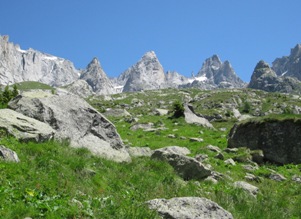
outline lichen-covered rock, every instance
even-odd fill
[[[181,153],[176,153],[172,151],[162,150],[159,149],[154,151],[151,157],[153,159],[157,159],[165,161],[169,163],[181,177],[185,180],[189,180],[193,179],[200,180],[205,178],[211,175],[211,170],[206,167],[196,159],[191,157],[186,156]]]
[[[234,183],[234,187],[242,189],[249,193],[251,195],[255,197],[257,196],[255,195],[257,195],[259,191],[258,187],[254,186],[253,185],[243,181],[237,181]]]
[[[163,218],[174,219],[229,219],[233,219],[232,214],[224,209],[216,203],[208,199],[199,197],[177,197],[179,198],[163,199],[154,199],[147,202],[149,208],[157,211]]]
[[[301,119],[270,119],[266,119],[258,120],[250,120],[239,123],[234,125],[230,132],[228,140],[228,147],[232,148],[243,147],[247,147],[252,150],[262,150],[264,155],[265,159],[275,163],[284,164],[292,163],[299,164],[301,163],[301,137],[300,133],[301,127]]]
[[[5,161],[16,162],[20,162],[20,161],[17,154],[16,153],[16,152],[2,145],[0,145],[0,160],[3,159]]]
[[[69,139],[71,147],[87,147],[93,154],[120,162],[126,161],[130,161],[130,157],[124,146],[122,141],[114,125],[85,101],[77,96],[67,93],[62,93],[59,95],[53,95],[48,93],[34,91],[36,92],[25,92],[14,99],[9,103],[9,107],[27,116],[31,117],[48,124],[54,129],[56,130],[55,139]]]
[[[55,133],[55,130],[47,124],[44,123],[32,118],[22,115],[22,114],[9,109],[1,109],[0,112],[0,130],[6,134],[9,134],[22,141],[32,141],[41,142],[46,141],[52,139]]]

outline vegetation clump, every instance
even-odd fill
[[[184,116],[184,104],[177,100],[177,102],[176,100],[173,104],[173,118],[179,118]]]
[[[13,88],[14,89],[10,89],[10,88],[7,84],[7,87],[6,85],[3,91],[0,91],[0,108],[6,108],[9,101],[18,95],[18,93],[19,93],[16,85],[14,83]]]

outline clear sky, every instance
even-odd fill
[[[257,62],[262,59],[270,63],[276,58],[289,55],[290,51],[297,43],[301,43],[301,0],[176,0],[0,0],[0,35],[10,35],[10,41],[20,45],[22,49],[31,48],[71,60],[77,68],[85,68],[93,57],[97,57],[108,76],[113,77],[117,76],[140,59],[145,52],[154,50],[165,70],[175,70],[186,76],[190,76],[192,72],[197,73],[205,59],[216,53],[222,61],[229,60],[239,77],[248,82]]]

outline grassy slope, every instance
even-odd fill
[[[114,95],[115,101],[93,100],[93,104],[98,108],[103,109],[124,104],[131,106],[134,98],[144,102],[143,106],[127,109],[131,114],[138,117],[141,122],[152,122],[158,126],[163,124],[168,130],[153,132],[131,131],[129,123],[125,122],[123,118],[111,117],[111,121],[115,124],[122,138],[134,146],[148,146],[153,149],[172,145],[187,146],[192,152],[192,156],[200,153],[207,154],[209,158],[206,163],[212,165],[213,169],[228,176],[215,185],[209,182],[201,181],[184,181],[176,175],[173,169],[166,163],[145,158],[135,158],[131,164],[119,164],[92,156],[86,149],[73,149],[64,144],[53,142],[39,144],[31,143],[20,143],[13,139],[4,137],[0,139],[0,143],[16,151],[20,158],[21,164],[0,162],[0,218],[23,218],[27,216],[34,218],[154,218],[159,217],[153,212],[148,210],[144,203],[145,201],[156,198],[167,198],[185,196],[198,196],[208,198],[216,202],[232,213],[235,218],[301,218],[301,213],[299,207],[301,203],[301,185],[290,180],[293,175],[300,174],[300,165],[288,165],[280,167],[271,165],[263,166],[253,173],[260,178],[262,182],[250,182],[261,189],[256,199],[251,197],[241,190],[233,188],[232,183],[237,180],[243,180],[246,172],[242,167],[242,163],[232,166],[225,165],[223,161],[215,158],[216,153],[206,150],[205,146],[209,144],[216,145],[223,149],[227,146],[227,135],[234,122],[232,118],[214,123],[215,130],[207,129],[193,125],[186,124],[182,118],[176,120],[170,119],[166,116],[156,116],[151,113],[154,108],[167,107],[175,100],[184,98],[186,92],[178,93],[173,90],[151,92]],[[289,179],[283,182],[275,182],[266,178],[271,168]],[[198,143],[189,141],[189,137],[202,137],[205,141]],[[198,90],[189,90],[190,95],[203,95]],[[205,101],[214,102],[215,92],[209,92],[212,98]],[[223,100],[231,99],[233,94],[229,93],[224,96]],[[176,139],[168,138],[167,134],[175,134]],[[235,155],[224,153],[226,159]],[[215,113],[215,108],[210,111],[206,108],[207,113]],[[242,149],[237,154],[244,154],[247,152]],[[181,140],[181,135],[188,139]],[[201,101],[194,104],[203,105]],[[276,100],[280,98],[270,96]],[[200,107],[198,112],[203,113]],[[226,128],[222,132],[220,128]],[[263,93],[259,95],[267,95]]]

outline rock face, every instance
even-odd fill
[[[17,154],[15,153],[17,152],[15,152],[10,149],[5,147],[6,146],[0,145],[0,160],[3,159],[5,161],[16,162],[20,162],[20,161]]]
[[[53,86],[62,86],[74,82],[79,76],[79,71],[74,67],[73,63],[67,60],[31,49],[27,50],[21,50],[19,46],[9,42],[8,36],[0,36],[0,84],[4,85],[18,82],[27,81],[37,81]]]
[[[229,61],[221,62],[221,61],[217,55],[213,55],[213,56],[207,59],[206,59],[196,77],[192,79],[192,83],[187,87],[198,87],[202,89],[226,88],[240,88],[245,86],[245,84],[236,74]]]
[[[86,98],[94,94],[94,93],[90,85],[84,80],[78,80],[73,83],[69,85],[65,88],[68,92],[75,94],[83,98]]]
[[[0,112],[0,130],[3,130],[4,132],[13,136],[20,140],[25,141],[32,141],[41,142],[49,140],[53,138],[55,131],[54,129],[53,129],[48,125],[35,119],[22,115],[22,114],[9,109],[1,109]]]
[[[118,78],[118,84],[123,86],[123,92],[131,92],[135,91],[148,90],[159,89],[165,86],[165,76],[163,68],[158,59],[154,51],[147,52],[135,65],[134,65],[121,74]]]
[[[165,76],[166,76],[166,84],[165,86],[169,88],[177,88],[182,85],[188,84],[189,83],[189,79],[175,71],[168,71]]]
[[[59,95],[53,95],[49,93],[34,91],[36,92],[25,92],[21,95],[18,96],[9,103],[9,107],[25,115],[46,123],[56,130],[55,139],[68,139],[72,147],[86,147],[93,153],[102,157],[120,162],[125,161],[130,161],[130,157],[128,153],[125,149],[119,135],[116,130],[115,126],[86,102],[78,97],[74,95],[63,93]]]
[[[99,94],[104,94],[104,95],[116,93],[113,85],[111,81],[107,76],[103,69],[102,68],[100,63],[97,58],[94,58],[83,72],[80,77],[80,79],[85,80],[91,87],[94,93]]]
[[[276,73],[270,67],[267,63],[261,60],[256,66],[253,73],[251,77],[251,80],[248,86],[250,88],[263,90],[269,92],[279,92],[290,93],[294,92],[296,93],[300,93],[301,89],[301,83],[297,80],[291,77],[278,77]]]
[[[233,219],[232,214],[224,209],[216,203],[209,200],[205,198],[195,197],[178,197],[180,198],[164,199],[154,199],[147,202],[149,208],[157,211],[163,218],[174,219],[229,219]]]
[[[281,120],[273,119],[268,119],[270,120],[258,121],[251,120],[236,124],[231,130],[229,136],[228,143],[228,147],[232,148],[243,147],[247,147],[253,150],[262,150],[264,154],[264,158],[269,161],[281,164],[287,164],[291,163],[300,164],[301,162],[301,138],[300,134],[301,126],[301,119],[285,119]]]
[[[293,77],[298,78],[296,79],[301,80],[301,44],[297,44],[292,50],[291,48],[291,52],[289,56],[283,56],[285,57],[275,59],[272,64],[272,68],[278,76]]]
[[[158,149],[153,152],[151,158],[156,159],[162,160],[168,162],[175,170],[184,180],[189,180],[193,179],[200,180],[205,178],[211,175],[211,171],[202,164],[197,160],[193,158],[183,155],[183,152],[178,153],[173,150],[159,149]]]

